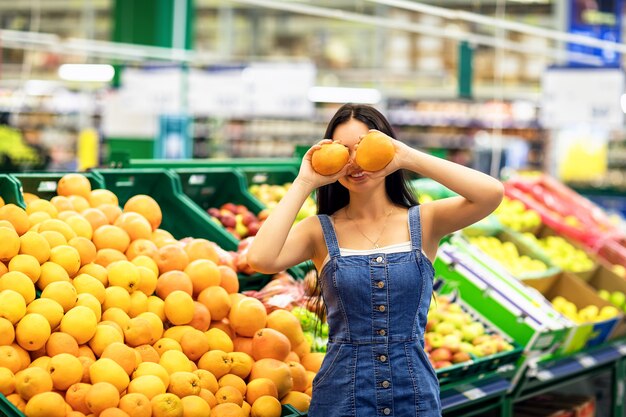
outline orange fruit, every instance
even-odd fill
[[[125,342],[128,346],[135,347],[144,344],[148,344],[151,340],[153,334],[151,324],[147,319],[138,317],[130,319],[125,327],[123,327]]]
[[[210,312],[206,306],[198,301],[194,301],[194,310],[193,317],[189,325],[194,328],[203,332],[208,330],[211,324],[211,317]]]
[[[0,368],[0,394],[4,395],[5,397],[11,394],[15,391],[15,376],[13,372],[7,368]]]
[[[152,258],[152,255],[148,256],[149,255],[139,255],[130,260],[137,266],[141,266],[145,267],[149,269],[158,277],[159,273],[158,267],[156,263]],[[142,240],[138,240],[137,242]],[[156,252],[156,247],[155,250]]]
[[[34,284],[39,278],[41,273],[41,269],[39,261],[34,256],[26,254],[18,254],[12,258],[9,262],[8,267],[8,271],[18,271],[27,275],[31,280]]]
[[[138,285],[135,292],[136,293],[140,292],[147,296],[152,295],[156,290],[158,279],[157,275],[150,269],[146,267],[142,266],[137,267],[140,277]]]
[[[164,309],[166,318],[173,324],[178,325],[183,325],[189,323],[193,319],[194,309],[194,302],[192,297],[187,292],[177,290],[170,293],[165,299]]]
[[[61,331],[69,334],[75,338],[79,344],[85,344],[96,334],[97,318],[94,312],[86,306],[76,306],[66,312],[61,322],[60,327]]]
[[[209,286],[201,292],[197,297],[198,301],[207,307],[211,315],[211,319],[215,321],[220,320],[228,316],[231,308],[231,301],[226,290],[220,286]]]
[[[26,303],[23,296],[19,292],[9,289],[0,291],[0,316],[8,320],[14,325],[18,323],[26,313]]]
[[[97,208],[89,208],[81,212],[81,215],[90,223],[92,227],[92,231],[96,230],[100,227],[104,225],[109,225],[109,220],[103,211]]]
[[[11,271],[0,276],[0,291],[7,289],[14,290],[21,294],[27,304],[33,301],[36,295],[35,290],[35,285],[29,276],[19,271]]]
[[[67,244],[67,240],[61,232],[53,230],[47,230],[45,231],[39,231],[38,233],[47,240],[49,247],[52,248],[61,245]]]
[[[0,317],[0,346],[10,345],[14,341],[15,335],[14,327],[12,323],[7,319],[3,317]]]
[[[115,407],[119,404],[120,394],[116,386],[108,382],[102,381],[93,384],[85,395],[85,403],[87,407],[93,414],[98,415],[107,408]]]
[[[129,414],[122,410],[116,407],[111,407],[102,411],[99,415],[99,417],[130,417]]]
[[[39,298],[32,301],[26,308],[26,313],[38,313],[44,316],[50,324],[51,329],[56,329],[60,322],[64,314],[64,309],[60,303],[50,298]]]
[[[338,173],[348,162],[350,155],[347,147],[337,142],[330,143],[321,144],[320,148],[314,151],[311,157],[311,164],[313,169],[318,173],[322,175],[332,175]]]
[[[182,271],[185,269],[189,262],[188,256],[180,244],[173,243],[171,244],[167,244],[159,248],[157,252],[153,257],[153,258],[157,265],[161,274],[166,272],[175,270]]]
[[[49,323],[45,317],[40,314],[34,313],[28,313],[20,320],[15,329],[15,338],[19,346],[29,351],[34,351],[43,348],[50,335],[51,331]]]
[[[158,363],[160,356],[154,347],[148,344],[144,344],[146,345],[141,345],[134,348],[140,355],[142,362],[149,362]]]
[[[131,375],[136,368],[137,362],[136,354],[134,349],[121,342],[113,342],[104,348],[100,358],[108,358],[113,360],[123,368],[128,375]]]
[[[233,342],[229,335],[224,331],[216,327],[214,327],[205,332],[205,334],[209,345],[209,349],[212,350],[216,349],[221,350],[227,353],[233,352],[234,348]]]
[[[44,222],[42,221],[48,220],[52,218],[47,212],[39,211],[40,212],[35,212],[28,215],[28,218],[31,226],[31,230],[35,230],[34,229],[38,224]],[[64,212],[60,214],[67,213],[65,212]]]
[[[56,232],[60,233],[64,238],[66,242],[77,236],[73,229],[66,223],[61,220],[52,218],[54,219],[45,220],[39,224],[39,232],[41,233],[49,231]]]
[[[104,225],[95,230],[92,238],[93,242],[98,250],[105,249],[114,249],[124,254],[130,243],[130,238],[127,232],[120,227],[112,225]]]
[[[15,376],[15,385],[16,391],[23,399],[27,401],[35,395],[44,392],[52,391],[53,387],[53,381],[51,376],[46,369],[34,366],[36,367],[30,367],[20,371]]]
[[[278,393],[278,398],[282,398],[285,394],[291,390],[293,386],[293,380],[292,380],[288,365],[281,361],[269,358],[265,358],[255,362],[252,367],[249,379],[253,380],[257,378],[268,378],[272,380],[276,386]]]
[[[240,406],[234,403],[221,403],[214,407],[211,411],[211,417],[244,417],[246,415]]]
[[[219,265],[218,268],[219,268],[221,277],[220,282],[220,286],[224,288],[230,294],[238,293],[239,289],[239,281],[236,273],[231,267],[224,265]]]
[[[261,377],[252,380],[248,382],[246,390],[246,401],[253,405],[258,398],[265,396],[271,396],[278,399],[278,392],[275,384],[273,380],[268,378]]]
[[[72,280],[72,284],[76,290],[77,294],[87,293],[92,295],[102,304],[105,300],[105,293],[106,295],[105,287],[100,280],[88,274],[84,273],[80,273]]]
[[[183,402],[184,417],[199,417],[208,416],[211,409],[208,403],[204,399],[197,395],[192,395],[181,398],[182,404]]]
[[[50,255],[50,247],[48,242],[45,238],[36,232],[29,231],[20,236],[20,248],[19,253],[21,254],[30,255],[36,258],[39,263],[42,264],[48,260]]]
[[[150,240],[146,239],[136,239],[130,243],[125,253],[127,258],[132,261],[136,258],[143,255],[148,257],[152,259],[158,251],[158,248],[155,243]],[[158,266],[156,272],[158,274]]]
[[[123,260],[127,260],[126,256],[118,250],[109,248],[104,248],[97,251],[96,255],[95,263],[101,266],[106,267],[110,264],[114,262]]]
[[[110,263],[107,267],[109,285],[121,287],[125,289],[130,293],[134,292],[138,284],[141,277],[138,269],[132,262],[125,260],[121,260]]]
[[[152,411],[152,417],[182,417],[184,412],[183,409],[183,404],[180,398],[174,394],[168,393],[160,394],[151,399]]]
[[[280,417],[282,412],[282,406],[279,400],[273,396],[269,395],[259,397],[252,405],[251,412],[251,417]]]
[[[54,388],[63,391],[68,389],[72,385],[81,381],[83,374],[83,365],[77,357],[67,353],[60,353],[50,358],[47,369],[52,378]]]
[[[190,277],[185,272],[178,270],[171,271],[167,271],[159,276],[156,287],[156,294],[161,298],[165,300],[168,295],[174,291],[182,291],[191,296],[193,295],[193,284]]]
[[[116,328],[120,333],[123,337],[123,329],[127,324],[130,320],[130,318],[126,312],[122,309],[118,307],[112,307],[105,310],[102,317],[103,322],[105,321],[109,321],[117,324]],[[120,289],[120,293],[121,291],[124,289]]]
[[[45,345],[46,351],[47,356],[53,357],[61,353],[65,353],[70,354],[77,357],[79,356],[79,348],[78,344],[74,338],[70,335],[63,332],[58,331],[53,333],[52,332]]]
[[[299,411],[303,413],[307,413],[310,405],[311,397],[304,393],[295,391],[291,391],[281,398],[281,404],[290,404]]]
[[[51,249],[50,261],[62,266],[67,272],[69,277],[74,277],[80,268],[81,266],[81,258],[78,250],[73,247],[69,245],[60,245]]]
[[[113,385],[119,392],[123,392],[128,386],[130,382],[130,378],[123,368],[116,362],[109,358],[99,358],[90,366],[89,371],[90,379],[93,384],[100,382],[107,382]]]
[[[80,274],[86,274],[96,278],[105,286],[109,285],[108,284],[108,274],[105,266],[95,263],[88,263],[80,268],[78,272]]]
[[[193,286],[193,295],[197,297],[200,292],[206,288],[212,286],[218,286],[221,281],[221,273],[216,263],[210,260],[204,259],[199,259],[191,262],[185,267],[184,271],[191,279]]]
[[[253,358],[245,352],[238,352],[229,352],[228,355],[232,363],[230,373],[237,376],[241,378],[247,378],[251,370],[252,366],[254,362]]]
[[[202,369],[197,369],[192,372],[197,375],[200,381],[202,389],[206,389],[213,393],[217,392],[220,386],[217,380],[214,375],[210,372],[206,370]]]
[[[6,204],[0,208],[0,220],[6,220],[10,222],[13,226],[18,235],[21,236],[29,230],[30,224],[28,214],[25,210],[18,206],[14,204]]]
[[[116,286],[110,286],[105,289],[105,300],[102,306],[103,310],[105,311],[113,307],[116,307],[122,310],[127,314],[130,310],[131,304],[131,300],[130,295],[126,289],[122,287]]]
[[[180,344],[186,356],[190,359],[194,361],[198,360],[201,356],[209,350],[209,342],[207,338],[203,332],[199,330],[195,329],[191,329],[183,334],[180,341]]]
[[[126,231],[132,241],[139,239],[150,239],[152,234],[152,229],[151,225],[146,218],[139,214],[134,212],[124,212],[115,220],[114,225],[120,227]]]
[[[20,238],[18,234],[15,230],[8,228],[4,227],[0,227],[0,241],[3,243],[0,246],[0,261],[7,262],[9,261],[19,253],[21,242]]]
[[[180,372],[175,372],[170,375],[170,381],[167,391],[181,398],[191,395],[199,395],[201,388],[201,384],[198,376],[191,372],[187,371],[178,371]]]
[[[131,305],[128,313],[131,318],[133,318],[144,312],[148,311],[148,296],[140,291],[134,291],[131,295]],[[151,273],[147,269],[143,269]]]
[[[186,244],[184,248],[189,258],[190,262],[200,259],[208,260],[212,261],[217,264],[219,261],[219,257],[215,248],[215,243],[212,242],[205,239],[195,238],[197,239],[193,239]]]
[[[236,333],[243,336],[252,337],[259,330],[265,327],[267,315],[265,307],[262,302],[255,298],[247,297],[234,305],[233,305],[229,313],[229,318],[230,326],[234,329]]]
[[[74,208],[70,200],[66,197],[57,195],[58,196],[55,196],[50,199],[50,203],[56,208],[59,213],[61,212],[68,211],[74,211]]]
[[[44,212],[48,214],[52,218],[56,218],[58,215],[58,211],[56,207],[49,201],[41,199],[31,201],[26,204],[26,213],[30,215],[31,214],[37,212]]]
[[[72,202],[72,206],[73,205],[75,210],[79,213],[89,208],[89,203],[87,199],[85,197],[77,195],[72,195],[67,198]]]
[[[139,393],[130,393],[121,397],[118,405],[119,409],[125,411],[129,416],[136,417],[151,417],[152,411],[150,400],[144,395]]]
[[[159,362],[159,364],[165,368],[170,375],[175,372],[181,371],[190,372],[193,370],[191,364],[192,362],[187,358],[183,352],[176,350],[166,350],[168,351],[161,352],[161,356]]]
[[[292,361],[287,362],[293,382],[292,390],[295,391],[304,392],[308,385],[306,370],[300,363]]]
[[[108,223],[112,225],[118,216],[122,214],[122,209],[116,204],[105,203],[97,207],[100,211],[104,213],[108,221]]]
[[[90,192],[89,196],[86,197],[88,200],[91,207],[98,207],[104,204],[109,204],[118,205],[119,203],[117,196],[109,190],[105,189],[95,189]]]
[[[85,402],[85,397],[87,393],[91,387],[91,384],[80,382],[72,385],[68,388],[65,394],[65,401],[71,406],[74,411],[78,411],[86,415],[91,413]]]
[[[69,282],[69,278],[68,281],[56,281],[49,284],[42,290],[40,298],[48,298],[55,301],[61,305],[66,313],[75,306],[77,299],[77,293],[75,287]]]
[[[177,340],[167,337],[163,337],[156,341],[153,345],[158,354],[161,355],[165,352],[169,350],[176,350],[182,352],[182,348],[180,344]]]
[[[152,234],[151,241],[159,248],[168,244],[176,243],[177,241],[172,234],[165,230],[161,229],[155,229]]]
[[[133,378],[130,383],[127,390],[128,393],[138,393],[142,394],[150,400],[157,395],[167,393],[167,388],[159,377],[155,375],[141,375]]]
[[[241,406],[243,402],[243,396],[241,392],[236,388],[232,386],[221,386],[215,394],[218,404],[229,403],[233,403]]]
[[[158,363],[150,362],[143,362],[138,365],[136,370],[132,373],[132,379],[134,380],[141,376],[147,375],[151,375],[159,377],[163,383],[166,388],[169,384],[169,379],[170,379],[168,371],[164,367]]]
[[[7,401],[14,405],[20,412],[24,413],[25,411],[26,402],[16,393],[12,393],[14,394],[11,394],[6,397]]]
[[[37,287],[43,291],[46,287],[52,283],[57,282],[62,282],[71,283],[71,281],[68,272],[60,265],[54,262],[48,261],[41,265],[41,272],[39,280],[36,283]]]
[[[229,386],[233,387],[240,391],[242,395],[245,395],[247,387],[245,381],[240,377],[230,373],[221,377],[218,382],[220,387]]]
[[[277,309],[268,314],[267,319],[267,327],[278,331],[285,335],[289,340],[292,347],[294,347],[301,343],[304,339],[304,334],[300,323],[297,317],[289,311],[281,309]]]
[[[144,311],[135,317],[143,319],[149,323],[151,334],[150,344],[153,344],[161,338],[164,330],[164,326],[163,322],[160,317],[156,314],[152,312],[148,311]]]
[[[81,174],[75,173],[65,174],[57,183],[57,194],[61,196],[79,195],[88,198],[90,194],[91,190],[91,185],[87,177]]]
[[[71,246],[76,249],[79,254],[80,258],[81,267],[85,265],[93,262],[96,258],[97,251],[95,246],[92,241],[84,237],[79,236],[71,239],[68,243]]]
[[[301,364],[306,370],[314,372],[318,372],[320,368],[324,358],[325,354],[321,352],[311,352],[304,354],[301,358]]]
[[[359,142],[355,154],[355,163],[365,171],[377,171],[382,169],[391,162],[395,154],[395,148],[391,138],[379,131],[369,131]]]
[[[25,414],[30,417],[65,417],[66,413],[66,404],[64,398],[59,393],[53,392],[43,392],[35,395],[28,401],[25,407]]]
[[[140,214],[148,220],[151,225],[153,230],[157,229],[161,223],[162,219],[162,214],[161,209],[157,202],[151,197],[147,195],[143,195],[139,194],[132,197],[125,203],[123,212],[135,212]]]
[[[272,358],[283,361],[291,351],[291,344],[288,338],[278,331],[270,328],[263,328],[254,333],[252,344],[252,356],[256,361],[265,358]]]
[[[91,240],[93,233],[93,229],[90,222],[82,216],[77,214],[66,217],[65,221],[75,233],[77,236],[86,238]]]
[[[232,366],[232,361],[226,352],[215,349],[207,352],[199,359],[197,364],[199,369],[203,369],[208,371],[212,373],[216,378],[220,378],[229,372]]]

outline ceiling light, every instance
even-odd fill
[[[108,82],[113,79],[115,72],[113,66],[102,64],[64,64],[59,67],[58,72],[59,77],[64,80],[71,81],[96,82]]]

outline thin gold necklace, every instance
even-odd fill
[[[376,240],[373,240],[368,237],[360,228],[358,224],[354,219],[349,216],[347,209],[345,211],[346,217],[352,222],[353,222],[356,227],[357,231],[363,236],[371,243],[372,243],[374,249],[378,249],[380,248],[378,244],[378,242],[382,236],[386,227],[388,219],[390,215],[393,211],[393,206],[390,211],[387,214],[384,221],[383,226]]]

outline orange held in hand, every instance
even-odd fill
[[[356,151],[355,160],[357,165],[366,171],[377,171],[383,169],[393,159],[395,152],[394,146],[390,138],[386,135],[378,131],[371,131],[363,137],[359,143]]]
[[[322,144],[320,148],[313,153],[311,163],[314,170],[321,175],[333,175],[340,171],[345,166],[349,159],[349,152],[346,146],[339,143],[333,142],[334,143]]]

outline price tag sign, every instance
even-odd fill
[[[539,372],[538,372],[536,376],[538,380],[542,381],[546,381],[551,379],[555,377],[554,376],[553,373],[547,370],[543,370]]]
[[[580,365],[584,367],[585,368],[589,368],[595,366],[597,362],[593,357],[586,355],[582,355],[577,358]]]
[[[479,388],[473,388],[471,389],[463,391],[463,395],[467,398],[471,400],[474,400],[482,398],[486,396],[487,394]]]

